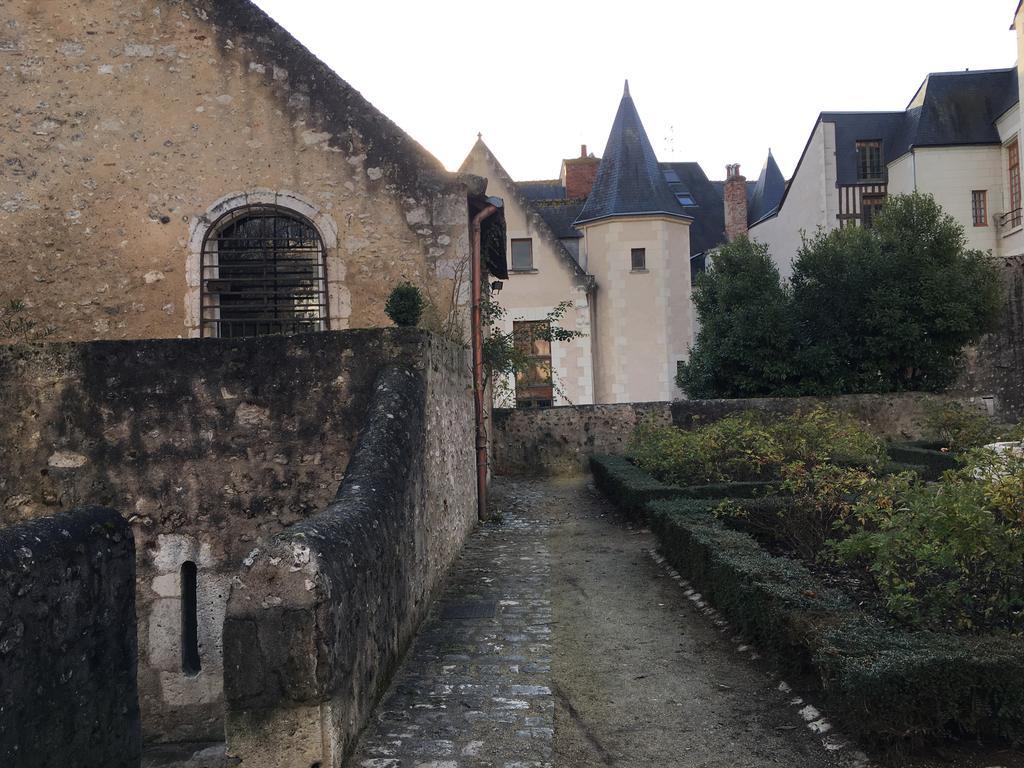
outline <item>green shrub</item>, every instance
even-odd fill
[[[847,526],[848,537],[831,545],[840,562],[864,565],[880,589],[889,612],[911,626],[965,631],[1024,630],[1024,458],[980,449],[968,454],[963,469],[947,472],[937,486],[927,486],[905,474],[879,482],[858,504],[853,516],[857,524]]]
[[[794,462],[783,466],[780,503],[767,510],[756,510],[757,514],[752,514],[751,508],[736,500],[725,501],[715,513],[740,524],[745,528],[782,544],[808,562],[815,561],[827,542],[836,536],[855,509],[859,495],[876,482],[874,477],[863,470],[828,464],[810,465],[803,462]]]
[[[927,404],[925,411],[925,427],[930,438],[938,442],[944,447],[954,452],[958,452],[985,445],[996,441],[1000,435],[1000,430],[995,421],[976,408],[969,408],[957,402],[935,404]]]
[[[819,406],[810,411],[783,417],[769,417],[757,412],[734,414],[692,431],[646,423],[637,428],[628,452],[638,466],[665,482],[678,485],[775,480],[781,479],[783,467],[795,461],[815,465],[833,461],[880,471],[887,459],[883,443],[872,435],[854,417]]]
[[[892,444],[887,447],[890,458],[897,462],[902,462],[919,465],[922,469],[919,473],[923,479],[930,481],[937,481],[945,471],[956,469],[959,465],[955,456],[950,452],[928,448],[915,444]]]
[[[399,327],[414,327],[418,325],[425,306],[424,298],[419,288],[407,282],[403,282],[392,290],[385,305],[385,311],[389,318]]]

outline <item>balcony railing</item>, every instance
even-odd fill
[[[1024,215],[1022,215],[1022,208],[1018,208],[1011,211],[996,216],[997,225],[1000,230],[1012,229],[1021,226],[1024,221]]]

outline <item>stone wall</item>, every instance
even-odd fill
[[[323,512],[287,530],[266,547],[253,551],[231,591],[225,627],[225,681],[228,704],[228,756],[255,768],[340,767],[427,610],[432,595],[475,520],[471,409],[466,408],[465,391],[430,366],[418,371],[398,365],[381,372],[363,431],[338,494]]]
[[[1005,305],[998,330],[984,338],[975,349],[969,351],[967,357],[967,369],[961,383],[963,389],[993,396],[998,404],[1001,414],[1010,419],[1024,419],[1024,255],[1000,260],[1005,292]]]
[[[635,426],[644,419],[653,419],[656,423],[689,429],[747,409],[779,414],[810,409],[821,403],[854,415],[881,437],[893,440],[917,439],[923,436],[924,421],[928,404],[953,400],[984,410],[987,405],[979,398],[909,393],[887,395],[852,395],[828,398],[796,398],[724,399],[529,409],[496,410],[493,415],[494,470],[500,475],[569,475],[587,471],[589,457],[596,454],[620,454],[625,451]]]
[[[0,522],[11,523],[85,503],[99,503],[127,511],[133,527],[138,560],[139,678],[144,734],[147,740],[216,740],[223,736],[222,625],[230,581],[247,555],[289,526],[323,509],[331,501],[343,477],[381,368],[397,360],[437,368],[439,378],[450,381],[454,424],[461,424],[459,407],[471,408],[463,350],[418,331],[374,330],[228,340],[117,342],[0,348]],[[185,669],[182,642],[182,567],[195,563],[199,671]]]
[[[141,749],[136,673],[135,589],[133,541],[130,528],[117,512],[100,508],[84,508],[0,530],[0,765],[21,768],[52,766],[103,766],[111,768],[137,768]]]
[[[0,237],[0,267],[5,277],[0,304],[14,298],[27,304],[22,316],[55,328],[54,339],[72,340],[179,337],[198,333],[199,249],[209,227],[222,212],[251,203],[275,204],[304,215],[315,224],[325,244],[331,329],[391,325],[383,313],[384,299],[395,284],[406,279],[421,285],[443,309],[449,302],[451,275],[469,255],[467,189],[482,192],[482,181],[446,173],[440,163],[248,0],[4,0],[0,39]],[[439,112],[451,95],[438,93]]]

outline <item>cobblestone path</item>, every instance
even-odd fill
[[[652,554],[657,543],[649,532],[627,525],[586,481],[497,480],[493,507],[504,515],[502,522],[485,525],[474,533],[349,764],[361,768],[579,768],[594,766],[717,768],[853,768],[869,764],[866,757],[834,730],[806,700],[715,617]],[[954,750],[936,760],[899,757],[892,765],[904,768],[1021,766],[1020,753],[969,753]]]
[[[461,768],[465,767],[538,768],[551,765],[554,703],[551,687],[551,557],[547,541],[551,527],[543,508],[519,506],[505,511],[502,522],[483,525],[470,539],[443,593],[424,625],[396,679],[367,730],[351,764],[363,768]]]

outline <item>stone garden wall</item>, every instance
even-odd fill
[[[0,765],[25,768],[36,766],[103,766],[109,768],[137,768],[141,747],[136,671],[135,562],[131,529],[117,512],[100,508],[85,508],[0,529]]]
[[[452,559],[473,516],[472,404],[463,349],[417,331],[371,330],[229,340],[168,340],[0,347],[0,524],[12,524],[84,504],[101,504],[126,511],[136,541],[139,677],[143,730],[147,741],[220,740],[224,732],[222,630],[230,583],[247,557],[288,527],[324,509],[334,498],[373,396],[378,373],[394,361],[431,374],[432,386],[443,388],[452,405],[445,421],[430,424],[467,454],[449,473],[450,496],[438,499],[433,533],[442,544],[430,554],[437,569]],[[198,659],[187,659],[182,638],[183,602],[194,596]],[[195,568],[194,589],[182,591],[186,571]]]
[[[277,536],[268,546],[253,550],[231,592],[225,626],[225,680],[228,708],[228,756],[254,768],[340,767],[429,607],[431,597],[474,521],[475,497],[472,445],[472,411],[463,385],[442,371],[395,366],[382,371],[342,487],[325,510]]]
[[[887,395],[852,395],[829,398],[778,398],[695,400],[668,402],[496,410],[493,415],[493,470],[500,475],[569,475],[585,472],[591,455],[615,455],[624,453],[636,425],[647,418],[664,425],[673,424],[686,430],[744,410],[757,410],[781,414],[810,409],[821,403],[850,413],[863,421],[880,437],[895,440],[921,439],[928,404],[952,399],[983,410],[987,404],[980,398],[910,393]]]

